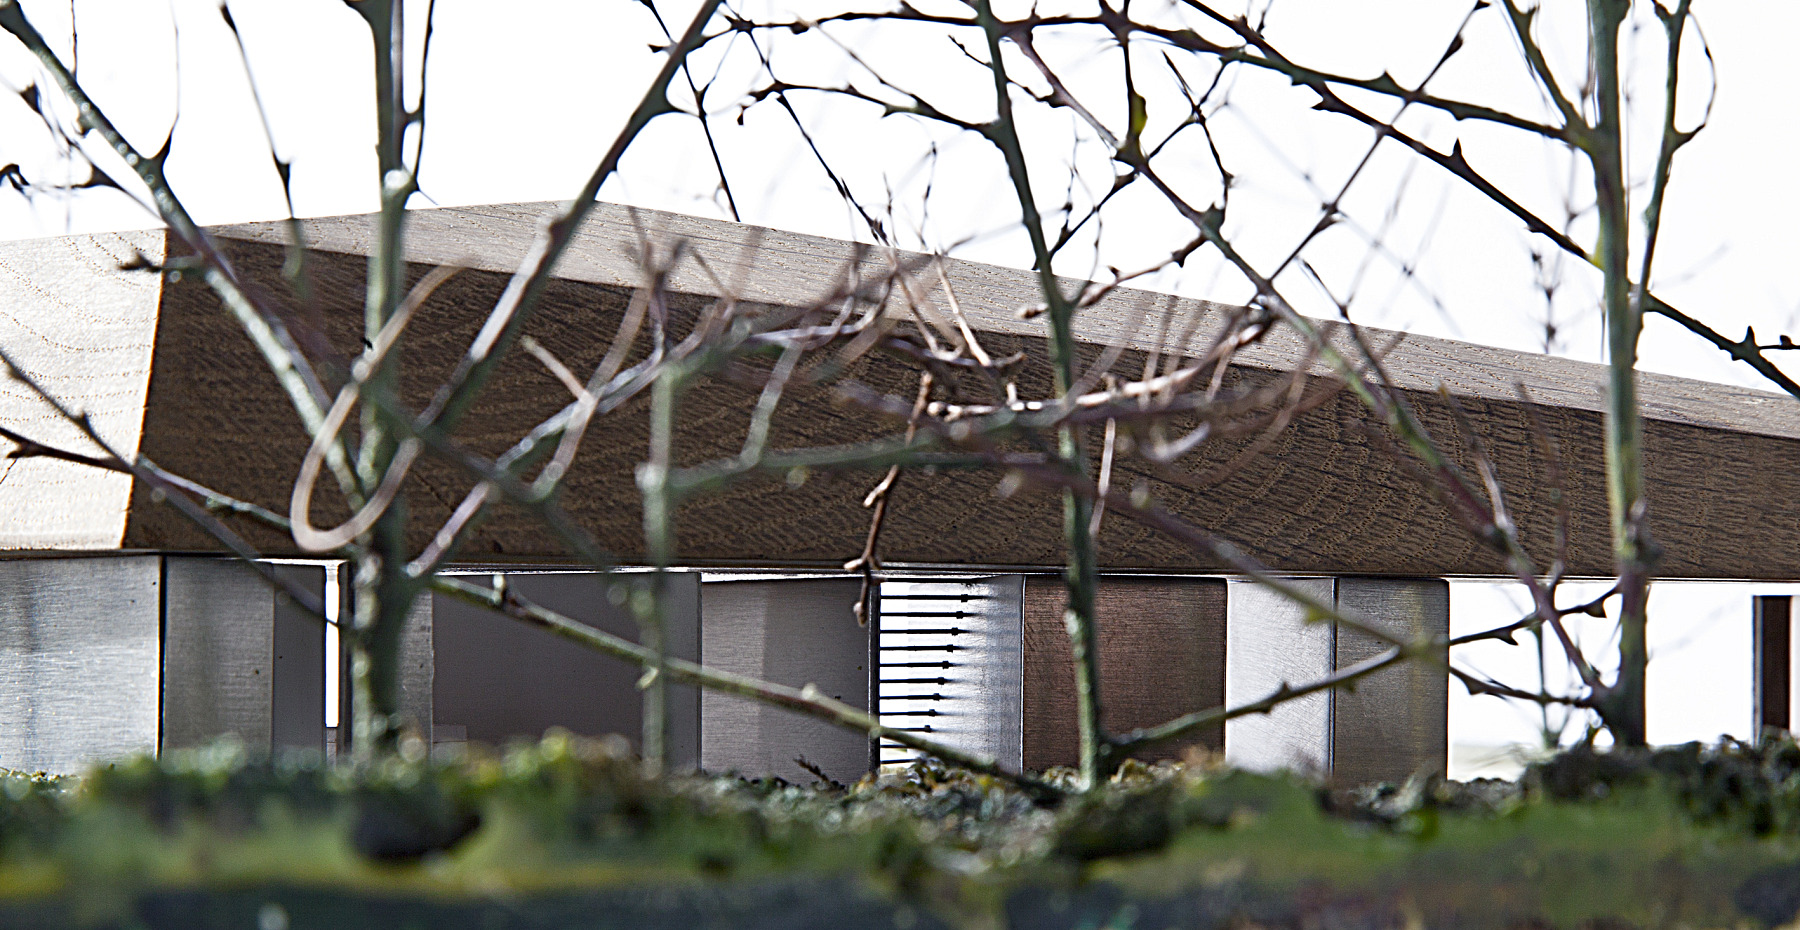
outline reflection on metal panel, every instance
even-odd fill
[[[1334,639],[1332,626],[1306,623],[1305,611],[1285,597],[1253,582],[1235,579],[1228,585],[1226,643],[1226,704],[1234,707],[1267,697],[1284,684],[1302,684],[1326,675],[1334,668]],[[1331,695],[1321,692],[1289,701],[1266,713],[1235,718],[1225,725],[1225,759],[1233,766],[1260,771],[1286,769],[1323,775],[1330,769]],[[1335,580],[1328,578],[1290,579],[1290,584],[1327,603],[1335,601]]]
[[[853,610],[862,589],[858,578],[795,579],[710,581],[702,588],[701,654],[707,666],[795,687],[814,684],[826,695],[860,709],[867,709],[868,689],[869,629],[858,624]],[[772,775],[807,784],[816,778],[794,761],[801,757],[839,782],[851,783],[869,771],[869,740],[861,734],[787,711],[713,691],[701,697],[701,767],[714,772],[735,771],[750,777]]]
[[[434,596],[426,602],[436,675],[429,683],[433,717],[448,737],[497,744],[520,738],[536,740],[550,727],[562,727],[581,735],[621,734],[637,745],[642,731],[641,693],[635,685],[642,673],[637,665],[592,651],[576,643],[453,598]],[[638,626],[626,607],[625,588],[648,578],[640,573],[553,572],[507,571],[508,588],[528,601],[633,642],[640,641]],[[697,660],[699,576],[678,572],[667,575],[667,630],[670,655]],[[668,746],[672,765],[692,766],[698,757],[699,702],[693,687],[670,687]]]
[[[1752,597],[1752,622],[1753,722],[1757,741],[1761,741],[1767,730],[1791,730],[1792,689],[1790,684],[1793,660],[1793,615],[1791,595],[1761,595]]]
[[[436,678],[436,664],[434,649],[435,602],[439,600],[435,595],[422,593],[414,603],[407,617],[400,650],[400,715],[414,726],[429,745],[434,730],[434,685]]]
[[[1411,662],[1364,678],[1353,691],[1324,692],[1288,701],[1269,714],[1240,717],[1226,724],[1226,759],[1236,766],[1259,770],[1290,769],[1328,775],[1345,784],[1400,780],[1418,772],[1444,772],[1447,748],[1447,677],[1439,666]],[[1234,706],[1267,697],[1284,683],[1299,686],[1379,654],[1385,647],[1372,637],[1322,624],[1306,624],[1303,608],[1253,582],[1233,581],[1228,596],[1226,701]],[[1290,580],[1320,600],[1356,614],[1399,637],[1448,636],[1448,588],[1444,580],[1346,577]]]
[[[960,749],[990,755],[1006,765],[1020,767],[1023,755],[1023,661],[1022,652],[1024,575],[1005,575],[952,580],[891,580],[880,583],[878,611],[878,712],[885,725],[911,730]],[[882,764],[910,761],[918,753],[899,744],[884,742],[878,751]]]
[[[0,766],[27,771],[75,772],[94,762],[157,749],[160,680],[160,560],[159,556],[0,561]]]
[[[273,593],[252,568],[235,560],[198,557],[167,557],[164,562],[165,604],[161,749],[192,748],[229,733],[253,749],[269,746],[274,676]]]
[[[1425,662],[1410,662],[1375,673],[1359,682],[1353,691],[1334,692],[1332,771],[1335,779],[1354,784],[1402,780],[1413,774],[1443,774],[1447,766],[1448,739],[1447,724],[1448,676],[1441,666]],[[1449,599],[1447,582],[1437,579],[1344,577],[1337,581],[1337,605],[1345,611],[1369,619],[1382,631],[1407,641],[1426,636],[1448,637]],[[1344,668],[1380,654],[1388,648],[1373,636],[1342,629],[1337,634],[1335,668]]]
[[[270,592],[273,596],[273,660],[274,672],[271,741],[275,747],[322,749],[324,740],[325,656],[325,625],[322,619],[313,615],[283,594]],[[322,566],[280,565],[275,570],[301,586],[324,597],[326,569]]]
[[[253,750],[277,746],[318,749],[323,745],[324,639],[322,622],[274,590],[253,568],[235,559],[169,556],[164,558],[163,681],[161,749],[195,747],[225,735],[235,736]],[[281,565],[272,567],[287,578],[322,594],[325,569],[313,566]]]

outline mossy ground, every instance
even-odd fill
[[[1520,784],[1420,782],[1348,791],[1205,765],[1130,766],[1102,790],[1055,804],[1037,800],[998,783],[924,763],[843,789],[696,775],[652,780],[615,747],[553,735],[539,744],[449,764],[396,759],[369,766],[333,766],[309,754],[254,759],[232,746],[115,764],[74,779],[0,777],[0,926],[390,927],[760,926],[1183,927],[1773,927],[1800,914],[1800,752],[1791,743],[1562,756],[1534,769]]]

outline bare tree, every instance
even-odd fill
[[[424,87],[409,87],[404,4],[354,3],[373,36],[381,204],[365,298],[364,349],[338,373],[236,273],[228,255],[189,215],[162,173],[170,145],[146,154],[122,136],[15,2],[0,2],[0,25],[37,57],[51,86],[25,88],[24,98],[95,167],[97,182],[135,193],[191,252],[178,269],[205,277],[279,378],[311,438],[287,513],[199,487],[86,431],[103,456],[52,447],[7,424],[14,456],[48,456],[137,474],[241,556],[257,555],[221,516],[277,527],[306,551],[348,559],[355,567],[355,750],[364,759],[388,750],[400,732],[397,667],[400,627],[411,603],[427,589],[464,598],[645,667],[644,755],[654,766],[664,759],[665,689],[672,679],[767,701],[1049,792],[1037,777],[892,727],[815,692],[740,678],[666,655],[661,573],[676,561],[674,518],[679,505],[742,480],[806,469],[875,469],[866,549],[846,567],[872,579],[890,490],[905,468],[977,467],[1060,494],[1084,788],[1104,780],[1128,754],[1407,662],[1436,663],[1477,693],[1592,709],[1621,744],[1643,744],[1646,597],[1657,557],[1644,497],[1635,356],[1644,313],[1667,315],[1800,396],[1800,389],[1771,363],[1752,334],[1734,343],[1649,291],[1661,206],[1676,153],[1699,129],[1677,127],[1683,43],[1697,41],[1688,2],[1594,0],[1587,6],[1589,75],[1571,92],[1540,49],[1535,9],[1477,1],[1419,84],[1328,73],[1282,55],[1259,24],[1196,0],[1141,14],[1102,1],[1079,13],[1000,16],[983,0],[932,13],[909,4],[803,20],[750,18],[719,0],[708,0],[662,50],[662,65],[617,137],[563,211],[551,218],[450,376],[415,410],[397,387],[410,326],[450,270],[405,286],[405,234],[425,132]],[[733,106],[782,108],[805,135],[793,101],[823,94],[977,136],[1003,167],[1037,274],[1050,384],[1034,386],[1016,356],[983,344],[935,261],[892,250],[880,208],[843,193],[868,226],[888,269],[874,280],[849,267],[837,288],[800,307],[756,307],[729,292],[692,315],[673,312],[667,279],[685,251],[645,248],[644,281],[600,363],[583,377],[526,334],[555,268],[606,181],[648,124],[667,115],[714,124],[708,101],[729,92],[693,66],[698,51],[737,41],[759,60],[756,81]],[[1480,435],[1435,436],[1415,414],[1341,296],[1333,325],[1304,317],[1284,292],[1297,273],[1332,292],[1309,258],[1377,150],[1394,146],[1459,179],[1601,275],[1611,371],[1605,451],[1618,582],[1599,602],[1560,604],[1566,512],[1544,562],[1522,538]],[[1188,524],[1140,488],[1121,489],[1112,478],[1127,457],[1161,469],[1227,437],[1252,440],[1227,469],[1262,451],[1296,417],[1342,391],[1356,397],[1387,432],[1387,444],[1478,541],[1494,550],[1531,597],[1531,616],[1455,642],[1402,640],[1283,581],[1216,528]],[[1130,734],[1107,731],[1098,675],[1095,604],[1099,527],[1107,517],[1143,524],[1302,603],[1316,619],[1377,638],[1388,647],[1375,658],[1241,706],[1206,708]],[[574,558],[605,571],[612,563],[557,498],[593,424],[647,396],[651,442],[639,471],[646,557],[657,571],[636,606],[642,642],[630,643],[578,624],[515,595],[440,574],[473,527],[498,505],[532,512]],[[1349,121],[1368,130],[1367,152],[1340,187],[1321,198],[1316,225],[1272,268],[1248,260],[1227,230],[1235,170],[1212,140],[1209,122],[1244,71],[1271,71],[1317,94],[1318,120]],[[1478,173],[1455,146],[1445,152],[1406,132],[1400,115],[1418,109],[1506,128],[1567,151],[1590,167],[1599,237],[1588,247]],[[942,34],[987,75],[991,117],[905,90],[905,76],[878,72],[840,43],[852,80],[830,85],[786,81],[766,48],[779,37],[851,26]],[[1145,318],[1155,345],[1139,371],[1121,371],[1122,345],[1084,362],[1074,322],[1121,286],[1210,249],[1255,290],[1250,306],[1207,319]],[[1502,17],[1551,110],[1544,118],[1436,95],[1430,81],[1464,46],[1463,30],[1484,18]],[[1121,209],[1123,191],[1154,196],[1181,216],[1186,230],[1150,265],[1070,288],[1054,274],[1059,256]],[[556,416],[516,428],[517,444],[499,457],[477,454],[456,436],[504,357],[530,353],[570,392]],[[1628,177],[1619,33],[1637,7],[1666,27],[1661,142],[1648,179]],[[1449,646],[1524,630],[1549,630],[1583,684],[1567,695],[1492,681],[1450,663]],[[709,378],[748,381],[759,391],[739,453],[713,462],[676,461],[684,397]],[[800,384],[832,391],[884,426],[882,439],[825,447],[778,448],[770,425]],[[406,544],[408,477],[421,457],[438,457],[467,471],[467,495],[422,551]],[[1036,175],[1023,121],[1042,113],[1068,114],[1082,145],[1101,147],[1108,177]],[[1111,109],[1081,97],[1048,36],[1075,33],[1117,46]],[[1607,681],[1569,633],[1563,619],[1618,598],[1622,669]],[[1289,376],[1243,380],[1233,358],[1278,332],[1296,336],[1307,351]],[[1168,167],[1174,139],[1204,139],[1218,182],[1210,202]],[[912,371],[906,392],[884,390],[843,373],[873,354]],[[327,474],[352,515],[334,527],[313,526],[315,486]],[[7,358],[12,372],[79,425],[88,423]],[[1180,94],[1151,98],[1140,91],[1153,74]],[[305,244],[295,223],[294,280],[304,281]],[[1071,192],[1055,210],[1044,207],[1047,184]],[[73,104],[72,126],[46,100],[53,93]],[[1374,97],[1395,105],[1386,117],[1352,101]],[[730,146],[713,144],[723,179]],[[1445,450],[1460,443],[1473,469]]]

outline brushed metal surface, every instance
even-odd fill
[[[422,593],[409,611],[401,640],[399,664],[400,688],[400,713],[428,743],[433,732],[433,685],[435,670],[432,634],[434,596]],[[352,734],[349,722],[355,719],[355,690],[353,682],[353,656],[346,637],[339,637],[339,653],[333,660],[337,666],[337,708],[339,725],[331,733],[334,744],[330,751],[344,755],[351,750]],[[356,615],[355,568],[348,563],[341,563],[329,570],[337,574],[338,617],[347,624]]]
[[[164,630],[161,750],[191,748],[223,735],[235,735],[250,748],[268,748],[272,726],[274,682],[274,596],[267,584],[248,566],[230,559],[173,556],[164,558]]]
[[[253,568],[233,559],[193,556],[164,557],[163,675],[161,749],[196,747],[223,736],[235,736],[251,749],[285,748],[323,748],[324,623],[275,591]],[[323,594],[325,569],[316,566],[278,565],[274,570]]]
[[[868,708],[869,628],[859,625],[852,610],[861,593],[858,578],[708,581],[701,589],[700,655],[708,666],[796,687],[814,683],[828,696],[858,708]],[[870,767],[869,741],[865,736],[787,711],[728,695],[706,691],[700,698],[700,761],[705,771],[735,771],[748,776],[774,775],[799,783],[811,783],[815,777],[793,761],[801,756],[839,782],[850,783],[862,777]]]
[[[1224,700],[1226,582],[1220,578],[1102,576],[1096,599],[1104,726],[1115,733],[1158,724],[1186,713],[1217,706]],[[1024,766],[1032,770],[1079,765],[1079,739],[1072,653],[1063,619],[1067,598],[1062,575],[1029,575],[1025,587]],[[1223,748],[1222,726],[1139,754],[1145,760],[1181,758],[1191,747]]]
[[[407,618],[400,651],[401,714],[414,726],[429,746],[432,737],[435,719],[434,698],[434,685],[436,674],[434,643],[435,614],[434,605],[437,599],[434,595],[422,593],[415,602]]]
[[[1334,668],[1333,628],[1305,623],[1304,612],[1287,599],[1253,582],[1232,578],[1227,589],[1226,663],[1225,702],[1233,707],[1266,697],[1284,683],[1299,684],[1322,677]],[[1231,765],[1260,772],[1284,769],[1320,774],[1330,772],[1331,695],[1313,694],[1287,702],[1265,715],[1244,716],[1226,722],[1224,756]],[[1335,581],[1329,578],[1294,579],[1292,583],[1328,603],[1335,598]]]
[[[273,746],[322,750],[324,745],[325,655],[325,623],[280,592],[270,591],[273,596],[273,655],[274,678],[272,699],[270,741]],[[274,569],[297,584],[324,596],[326,567],[322,566],[280,565]]]
[[[888,580],[880,584],[878,710],[884,724],[912,727],[941,742],[964,750],[986,754],[1015,769],[1024,763],[1024,656],[1023,647],[1025,575],[1001,575],[992,577],[924,581]],[[916,754],[897,746],[882,748],[881,761],[898,761]],[[921,668],[920,661],[941,660],[947,667],[939,669]]]
[[[1354,687],[1297,698],[1267,714],[1236,718],[1226,726],[1226,759],[1233,764],[1257,770],[1289,769],[1330,776],[1343,784],[1401,780],[1415,773],[1442,773],[1447,768],[1447,675],[1434,665],[1410,663],[1369,676]],[[1299,686],[1380,653],[1384,649],[1375,638],[1322,624],[1306,625],[1303,609],[1253,582],[1234,579],[1228,590],[1226,701],[1234,706],[1267,696],[1284,682]],[[1291,580],[1320,599],[1363,616],[1390,633],[1405,637],[1448,634],[1448,585],[1440,579],[1342,577]]]
[[[1410,662],[1370,675],[1351,690],[1333,692],[1332,775],[1345,783],[1397,782],[1413,774],[1443,774],[1447,768],[1448,739],[1447,728],[1448,675],[1439,665],[1423,662]],[[1424,636],[1449,636],[1449,584],[1439,579],[1345,577],[1337,579],[1337,605],[1369,619],[1383,631],[1408,640]],[[1346,667],[1386,651],[1378,640],[1356,631],[1339,630],[1336,637],[1336,668]]]
[[[71,774],[97,762],[157,749],[159,727],[161,559],[155,556],[0,561],[0,767]]]
[[[642,733],[642,699],[636,684],[642,673],[637,665],[587,650],[572,642],[454,599],[434,596],[430,605],[435,677],[431,684],[434,723],[453,736],[460,727],[463,739],[497,745],[516,739],[537,739],[550,727],[562,727],[581,735],[621,734],[637,745]],[[607,632],[638,641],[637,621],[608,592],[615,586],[630,586],[648,577],[641,573],[601,574],[589,571],[506,572],[507,585],[525,599]],[[693,660],[699,655],[699,575],[677,572],[667,576],[669,654]],[[699,758],[699,698],[692,687],[670,687],[668,746],[672,765],[694,766]]]

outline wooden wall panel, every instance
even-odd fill
[[[1793,698],[1792,677],[1794,661],[1792,595],[1757,595],[1752,598],[1752,618],[1753,724],[1758,742],[1768,730],[1791,731]]]
[[[22,369],[71,408],[87,413],[97,431],[126,456],[136,452],[150,374],[161,283],[156,274],[118,270],[139,252],[159,261],[163,255],[164,236],[159,232],[131,232],[8,243],[0,254],[0,345]],[[132,481],[129,476],[46,458],[0,459],[0,549],[106,550],[121,544]],[[95,455],[102,451],[23,384],[0,378],[0,423],[36,441]],[[12,442],[0,439],[0,455],[13,451]]]
[[[1209,578],[1106,577],[1097,598],[1101,687],[1105,727],[1114,733],[1157,724],[1189,712],[1219,706],[1225,697],[1225,581]],[[1024,765],[1031,770],[1079,763],[1073,657],[1062,620],[1066,597],[1060,576],[1034,575],[1027,578],[1025,608]],[[1146,754],[1146,759],[1179,758],[1193,745],[1215,750],[1223,748],[1223,729],[1212,729]]]

